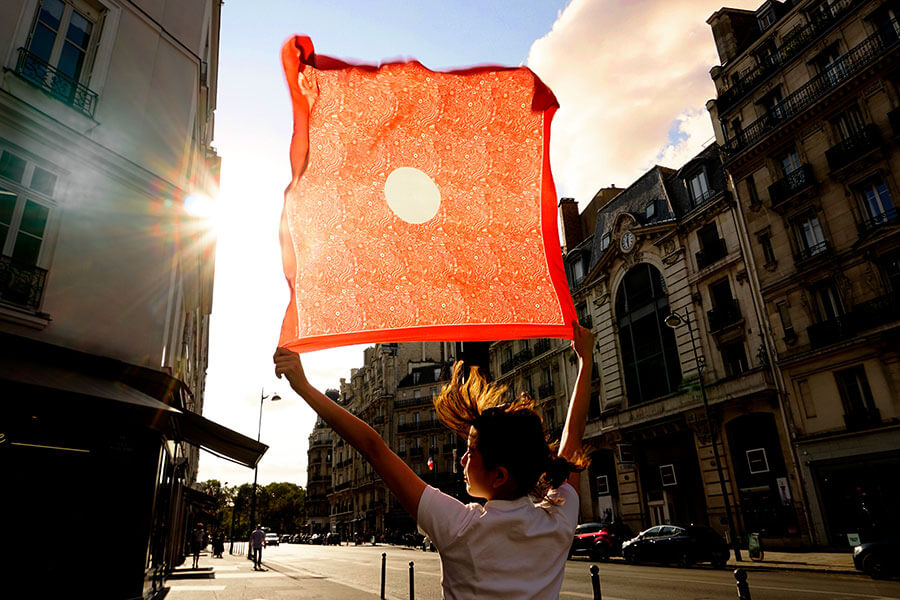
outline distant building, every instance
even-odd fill
[[[331,492],[332,442],[334,433],[321,418],[317,418],[313,431],[309,438],[307,482],[305,502],[307,513],[307,533],[325,533],[330,532],[328,496]]]
[[[0,392],[4,408],[0,438],[6,496],[7,536],[16,541],[3,556],[4,568],[29,583],[29,596],[50,597],[72,594],[73,584],[103,565],[103,575],[90,580],[93,598],[147,598],[162,594],[164,577],[183,560],[187,530],[203,517],[208,497],[189,488],[196,478],[199,445],[251,467],[266,447],[199,416],[203,408],[215,251],[210,225],[185,210],[192,194],[215,195],[220,161],[212,145],[218,57],[220,1],[198,0],[167,4],[108,0],[10,0],[0,4],[0,307]],[[49,540],[72,540],[77,552],[45,552]]]
[[[786,400],[787,425],[809,510],[813,543],[845,549],[849,534],[859,534],[863,541],[900,531],[900,517],[894,507],[900,499],[900,483],[894,474],[900,470],[900,342],[900,229],[897,220],[900,118],[897,69],[900,56],[898,5],[891,1],[803,0],[792,2],[765,1],[754,11],[722,8],[709,18],[721,62],[710,71],[718,96],[708,104],[727,170],[737,192],[740,231],[747,249],[747,280],[761,299],[766,346],[777,368],[777,384]]]
[[[350,380],[341,379],[339,403],[375,428],[393,451],[403,458],[426,482],[454,495],[465,494],[461,484],[461,470],[454,468],[465,442],[456,438],[436,419],[431,399],[448,380],[450,367],[455,360],[464,360],[467,364],[485,366],[487,361],[487,344],[477,342],[423,342],[419,343],[382,343],[365,349],[363,367],[351,369]],[[361,538],[367,535],[379,537],[415,532],[415,522],[399,504],[378,475],[356,450],[329,429],[325,423],[318,420],[309,445],[308,498],[312,497],[316,507],[322,507],[323,494],[328,507],[328,530],[339,533],[343,539]],[[308,526],[312,533],[325,527],[320,508],[315,508],[315,517],[311,511]]]

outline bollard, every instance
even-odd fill
[[[414,585],[414,562],[410,560],[409,565],[409,582],[410,600],[415,600]]]
[[[382,553],[381,572],[381,581],[380,596],[380,600],[385,600],[385,590],[386,568],[386,553],[384,552]]]
[[[590,568],[592,589],[593,591],[593,600],[602,600],[601,589],[599,577],[599,569],[597,565],[592,565]]]
[[[751,600],[751,596],[748,583],[747,582],[747,574],[743,569],[739,568],[734,570],[734,575],[736,582],[738,600]]]

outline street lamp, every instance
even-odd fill
[[[256,522],[257,496],[257,485],[258,465],[254,467],[254,479],[251,500],[250,524],[251,532],[254,528],[253,527]],[[257,441],[260,442],[261,432],[262,411],[264,400],[271,398],[272,402],[278,401],[282,398],[276,393],[269,395],[265,395],[264,388],[261,391],[260,403],[259,420]],[[248,558],[252,558],[252,544],[248,544]]]
[[[665,325],[674,329],[686,324],[689,331],[691,344],[697,368],[702,400],[704,406],[709,436],[712,444],[714,459],[726,513],[735,561],[741,561],[741,555],[738,537],[735,526],[721,462],[717,446],[716,433],[714,429],[704,382],[703,372],[706,362],[699,357],[691,324],[689,311],[685,309],[683,316],[673,311],[664,319]]]

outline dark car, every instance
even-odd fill
[[[862,544],[854,548],[853,555],[853,561],[856,569],[863,571],[875,579],[887,578],[893,576],[900,575],[900,538],[892,538]]]
[[[692,525],[684,527],[671,525],[661,525],[647,529],[636,537],[623,543],[622,548],[623,557],[629,563],[648,562],[674,563],[685,567],[700,562],[710,562],[717,568],[724,567],[728,559],[729,549],[725,540],[713,530],[707,527]]]
[[[633,531],[625,525],[620,523],[585,523],[576,527],[572,546],[570,552],[570,556],[577,555],[587,555],[592,560],[608,560],[610,557],[620,555],[623,542],[634,537]]]

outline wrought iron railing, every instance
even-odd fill
[[[714,309],[707,311],[709,326],[711,331],[716,331],[737,322],[741,319],[741,313],[737,300],[733,298],[723,302]]]
[[[695,257],[697,264],[699,270],[723,258],[727,255],[727,247],[724,240],[720,238],[716,238],[716,240],[705,243],[702,250],[695,253]]]
[[[879,147],[883,141],[878,125],[870,124],[827,150],[825,154],[830,170],[836,171],[850,164],[865,154]]]
[[[403,432],[410,432],[427,430],[441,427],[440,421],[433,419],[428,419],[417,422],[400,424],[398,426],[398,433]]]
[[[807,164],[803,164],[788,175],[769,186],[768,190],[772,206],[775,207],[802,191],[813,185],[816,182],[811,166]]]
[[[830,249],[829,243],[826,241],[822,241],[812,246],[800,249],[795,257],[797,263],[805,261],[813,257],[823,253]]]
[[[16,74],[56,98],[77,109],[89,117],[93,117],[97,99],[97,93],[60,71],[55,67],[44,61],[24,48],[19,48],[19,55],[15,70]]]
[[[869,231],[878,227],[897,220],[897,210],[895,207],[884,211],[867,219],[861,223],[860,228],[863,231]]]
[[[17,261],[10,257],[0,255],[0,300],[15,305],[35,311],[39,308],[47,276],[47,270],[31,265]]]
[[[779,48],[773,53],[761,58],[758,64],[743,70],[732,76],[732,84],[717,97],[718,114],[724,114],[750,92],[811,45],[818,38],[846,15],[853,4],[853,0],[841,0],[832,4],[830,12],[819,12],[805,25],[797,27],[785,35]]]
[[[512,356],[512,358],[501,363],[501,372],[506,372],[528,361],[533,357],[532,351],[530,348],[526,348]]]
[[[857,304],[852,311],[846,314],[809,326],[807,330],[811,347],[817,348],[850,338],[864,331],[896,321],[900,320],[900,296],[896,293],[891,293]]]
[[[430,406],[433,402],[431,397],[421,397],[417,398],[396,400],[395,399],[393,404],[394,408],[405,408],[421,406]]]
[[[834,65],[840,65],[816,76],[774,106],[764,115],[754,121],[731,139],[725,146],[726,151],[733,155],[751,146],[816,102],[827,94],[834,88],[864,69],[897,45],[899,39],[896,34],[890,34],[884,31],[879,31],[866,39],[835,61]]]

